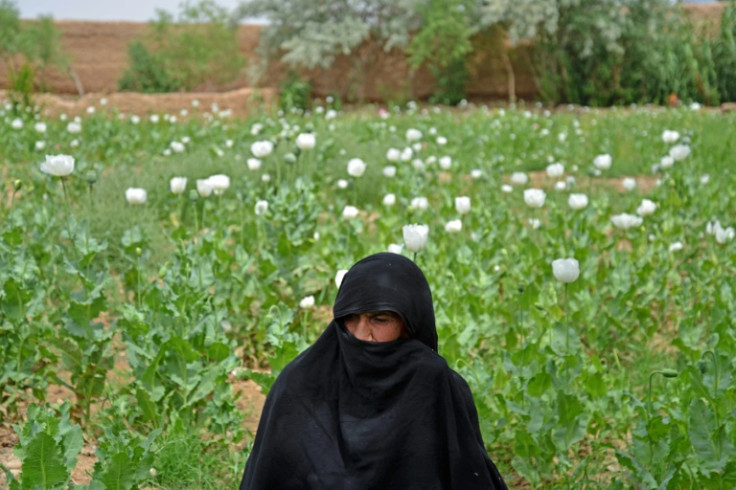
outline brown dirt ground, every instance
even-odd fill
[[[83,115],[89,106],[98,111],[115,108],[120,112],[126,114],[148,115],[154,113],[165,113],[174,115],[181,119],[180,110],[186,109],[191,117],[211,112],[214,105],[221,111],[231,111],[233,117],[245,117],[257,110],[271,107],[276,98],[276,90],[269,88],[243,88],[226,92],[147,94],[125,92],[109,94],[92,93],[80,97],[76,96],[49,94],[40,94],[35,100],[46,114],[53,116],[65,113],[69,116]],[[192,105],[195,100],[200,104],[196,108]],[[5,95],[0,90],[0,100]],[[106,106],[100,102],[106,98]]]

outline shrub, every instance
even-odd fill
[[[129,48],[129,65],[118,84],[120,89],[147,92],[169,92],[181,90],[191,90],[206,84],[222,85],[235,79],[245,65],[245,57],[240,53],[236,27],[227,24],[227,11],[210,0],[203,0],[196,4],[183,3],[178,21],[174,22],[173,16],[165,11],[158,10],[158,19],[152,22],[144,39],[134,41]]]
[[[37,20],[21,24],[19,20],[19,12],[12,0],[0,0],[0,62],[6,67],[10,91],[10,98],[15,108],[32,106],[32,94],[36,89],[44,90],[48,69],[53,67],[70,72],[68,57],[63,51],[59,40],[60,34],[51,17],[42,16]]]
[[[311,94],[311,83],[307,80],[300,78],[296,72],[291,71],[285,80],[281,84],[279,90],[279,105],[285,112],[294,109],[306,110],[309,106]]]

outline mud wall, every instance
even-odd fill
[[[302,72],[311,80],[314,94],[321,97],[330,94],[369,100],[384,100],[404,97],[423,98],[431,94],[434,80],[427,71],[420,71],[412,75],[408,69],[404,53],[398,50],[384,52],[380,47],[365,45],[358,56],[339,57],[331,69]],[[78,77],[85,92],[109,94],[117,91],[117,83],[127,64],[127,49],[130,42],[143,35],[148,25],[144,23],[110,22],[56,21],[62,35],[63,48],[71,57],[71,66]],[[513,67],[517,97],[530,100],[538,93],[525,47],[508,49],[508,58],[503,57],[505,40],[486,34],[475,40],[476,49],[470,64],[469,94],[473,99],[490,100],[508,98],[510,68]],[[288,71],[287,67],[276,65],[258,80],[254,80],[246,71],[234,82],[224,87],[200,87],[198,92],[225,91],[253,87],[276,87]],[[692,4],[684,6],[698,24],[715,25],[720,17],[726,2],[713,4]],[[240,26],[238,34],[241,50],[253,64],[257,63],[255,52],[262,26]],[[46,78],[48,91],[59,94],[78,94],[75,84],[67,74],[51,71]],[[363,60],[367,61],[362,71],[352,70],[353,65]],[[0,86],[6,87],[6,78],[0,66]],[[365,77],[354,76],[361,71]]]

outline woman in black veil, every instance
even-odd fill
[[[423,273],[411,260],[398,254],[380,253],[365,258],[355,264],[344,277],[333,308],[334,318],[317,341],[287,366],[278,377],[266,400],[254,443],[240,486],[241,490],[282,490],[313,489],[317,490],[506,489],[506,485],[484,448],[472,395],[467,384],[437,353],[437,336],[431,293]]]

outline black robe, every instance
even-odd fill
[[[308,489],[323,490],[454,489],[458,490],[505,489],[506,485],[484,449],[472,395],[466,382],[436,353],[437,339],[430,289],[420,269],[408,259],[396,254],[383,253],[370,256],[357,263],[344,278],[333,310],[335,317],[318,340],[285,368],[274,384],[264,406],[253,449],[247,462],[240,490],[285,490]],[[341,319],[352,313],[382,310],[394,311],[402,317],[412,338],[378,343],[361,341],[345,330]]]

